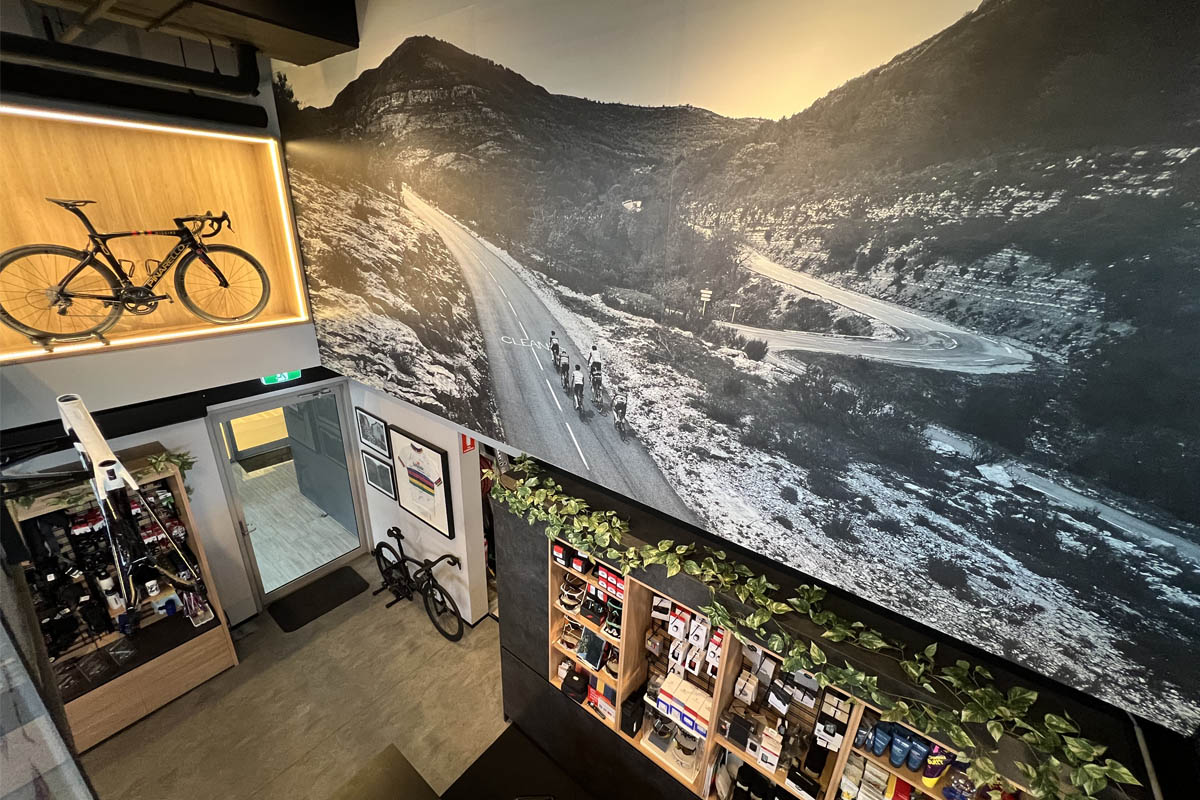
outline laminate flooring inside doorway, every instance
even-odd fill
[[[358,547],[358,538],[300,492],[293,461],[287,461],[248,473],[237,462],[232,465],[238,494],[241,501],[264,591],[268,593]]]

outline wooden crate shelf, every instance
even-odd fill
[[[101,651],[125,638],[119,631],[112,631],[80,641],[53,660],[64,676],[75,670],[75,683],[71,692],[63,691],[66,714],[77,751],[86,750],[222,671],[236,665],[237,658],[205,553],[203,539],[197,529],[182,478],[174,464],[158,472],[149,467],[149,457],[165,451],[161,445],[154,443],[116,453],[143,487],[156,483],[170,492],[174,513],[186,531],[186,540],[204,583],[213,618],[198,627],[180,613],[173,616],[155,613],[147,599],[130,611],[137,614],[140,637],[134,639],[134,655],[127,661],[112,661],[107,670],[88,676],[78,669],[80,659]],[[95,504],[86,482],[75,486],[7,503],[7,512],[18,525],[50,512],[78,511]],[[65,546],[73,550],[70,534],[65,534]],[[82,575],[74,581],[85,583]]]

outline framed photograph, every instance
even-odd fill
[[[394,426],[389,426],[393,456],[397,477],[397,498],[401,507],[446,537],[452,539],[454,535],[449,478],[449,459],[446,451]]]
[[[361,453],[364,469],[364,473],[367,484],[394,500],[397,498],[394,476],[391,464],[364,449]]]
[[[360,408],[356,407],[355,412],[359,438],[360,442],[387,458],[391,458],[391,450],[387,423],[381,419]]]

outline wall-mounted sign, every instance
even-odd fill
[[[476,439],[465,434],[460,434],[461,452],[464,454],[472,452],[476,449]]]
[[[0,104],[0,180],[6,188],[0,200],[0,361],[28,360],[106,346],[123,346],[308,320],[277,141],[267,137],[238,135]]]
[[[301,375],[301,370],[293,370],[265,376],[260,378],[261,383],[265,385],[272,385],[284,383],[299,379]]]

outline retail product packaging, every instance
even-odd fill
[[[673,664],[685,665],[689,646],[685,640],[679,639],[672,639],[669,654],[669,661]]]
[[[646,643],[646,648],[653,656],[661,656],[666,645],[666,641],[664,637],[657,633],[652,632],[647,636]]]
[[[785,783],[791,789],[807,800],[816,800],[820,792],[820,783],[794,766],[788,771]]]
[[[571,559],[569,566],[573,571],[583,574],[587,574],[591,572],[594,567],[594,563],[586,556],[577,552]]]
[[[849,756],[843,772],[843,778],[849,778],[856,786],[861,783],[863,777],[866,764],[866,760],[862,755],[852,752]]]
[[[855,800],[859,792],[859,785],[846,777],[844,775],[840,782],[838,796],[840,800]]]
[[[706,654],[706,661],[710,664],[719,664],[724,635],[720,630],[713,630],[708,643]]]
[[[767,694],[767,702],[770,707],[782,716],[786,716],[790,708],[792,700],[790,690],[780,681],[777,680],[770,684]]]
[[[561,566],[569,568],[576,551],[568,545],[556,541],[552,546],[552,556],[554,561]]]
[[[755,701],[758,689],[758,678],[746,670],[743,670],[739,676],[735,684],[735,698],[751,706]]]
[[[627,736],[634,737],[640,732],[645,716],[643,709],[644,690],[636,691],[621,705],[621,729]]]
[[[925,787],[933,788],[945,771],[954,761],[955,755],[939,745],[933,745],[927,758],[923,772],[922,782]]]
[[[691,645],[688,650],[685,662],[686,668],[688,672],[696,675],[700,673],[701,668],[704,664],[704,650],[702,646]]]
[[[692,616],[690,612],[675,605],[672,609],[670,618],[668,622],[668,635],[672,638],[678,640],[686,640]]]
[[[777,770],[782,747],[782,737],[776,729],[770,728],[763,731],[758,761],[761,765],[772,771]]]
[[[652,601],[651,618],[665,622],[669,621],[671,617],[672,607],[671,601],[667,598],[659,596],[655,596]]]
[[[702,617],[698,616],[691,621],[687,637],[689,644],[702,650],[704,649],[709,639],[710,627],[709,621]]]
[[[765,686],[769,686],[774,678],[777,664],[771,657],[764,657],[760,662],[755,674],[758,678],[760,683]]]

